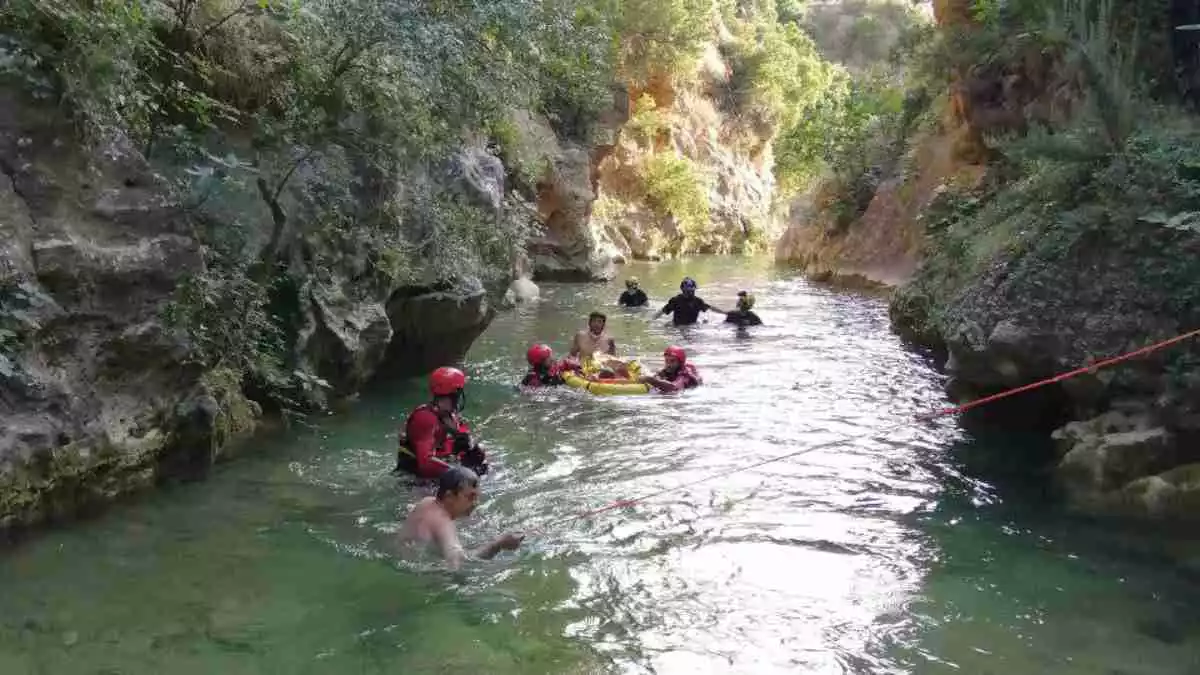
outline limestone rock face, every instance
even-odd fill
[[[220,194],[200,214],[183,209],[165,183],[123,138],[87,152],[81,150],[70,127],[56,122],[56,115],[6,94],[0,106],[0,530],[67,517],[171,477],[200,475],[227,452],[233,439],[253,431],[263,410],[245,395],[247,384],[229,367],[207,370],[196,363],[194,346],[166,320],[181,284],[208,271],[199,227],[231,227],[233,217],[263,225],[246,235],[251,253],[270,239],[270,213],[243,195]],[[288,364],[313,385],[299,396],[312,404],[350,395],[378,373],[416,373],[459,360],[494,315],[480,281],[466,277],[442,288],[380,280],[369,273],[368,253],[307,240],[281,259],[285,286],[272,291],[291,308],[286,348]],[[497,156],[469,145],[429,175],[499,217],[505,206],[505,169]],[[296,222],[307,216],[294,202],[287,203]],[[536,297],[536,287],[522,286],[522,298]],[[221,318],[234,323],[244,318],[230,314]]]
[[[1061,454],[1057,469],[1057,476],[1071,504],[1081,510],[1127,516],[1195,520],[1194,510],[1200,502],[1200,450],[1161,425],[1150,415],[1113,410],[1090,420],[1070,423],[1053,433]]]
[[[0,421],[0,527],[71,515],[84,507],[155,482],[159,467],[204,447],[213,452],[214,440],[234,427],[253,427],[254,410],[237,387],[216,397],[212,383],[187,363],[188,347],[163,324],[163,311],[179,281],[202,270],[205,264],[188,218],[147,166],[117,138],[106,151],[86,158],[74,150],[70,128],[57,126],[44,111],[7,102],[0,106]],[[244,412],[233,422],[220,403]]]

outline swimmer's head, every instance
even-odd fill
[[[436,497],[452,518],[462,518],[471,514],[477,505],[479,494],[479,476],[468,468],[453,466],[439,476]]]
[[[588,318],[589,331],[594,335],[598,335],[602,334],[606,325],[607,318],[606,315],[600,312],[592,312]]]

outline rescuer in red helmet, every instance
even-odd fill
[[[521,386],[528,387],[556,386],[564,384],[562,374],[566,366],[560,362],[554,362],[553,351],[547,344],[534,344],[527,350],[527,360],[531,369],[522,380]]]
[[[670,346],[664,350],[665,367],[654,375],[644,376],[640,378],[643,383],[648,384],[665,393],[674,392],[696,387],[703,383],[698,372],[693,365],[687,362],[687,356],[685,350],[677,346]]]
[[[459,464],[482,476],[488,471],[484,450],[472,440],[469,428],[460,415],[465,399],[466,376],[460,369],[442,366],[430,375],[432,401],[419,406],[409,415],[400,439],[396,472],[407,472],[422,478],[436,479],[453,464]]]

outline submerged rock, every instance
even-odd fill
[[[1152,413],[1111,410],[1090,420],[1070,423],[1053,433],[1061,455],[1056,473],[1070,503],[1080,510],[1142,517],[1195,518],[1195,509],[1200,503],[1200,449],[1163,426]]]

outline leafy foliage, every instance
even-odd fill
[[[810,38],[795,24],[782,25],[774,22],[750,22],[743,25],[739,31],[737,49],[730,55],[733,69],[733,88],[741,108],[750,110],[771,124],[788,127],[796,123],[823,96],[832,76],[832,69],[822,60]]]
[[[635,85],[645,84],[656,75],[675,76],[688,71],[690,63],[698,57],[704,41],[710,37],[712,29],[713,0],[625,0],[616,5],[616,32],[621,46],[618,71],[623,79]]]
[[[424,3],[390,0],[10,0],[0,14],[0,78],[56,105],[78,126],[81,139],[103,151],[127,138],[172,182],[195,217],[208,252],[206,271],[181,286],[167,318],[190,336],[198,363],[252,375],[278,390],[305,388],[286,349],[306,284],[339,275],[382,294],[402,283],[455,284],[469,278],[495,282],[509,273],[514,254],[528,236],[528,220],[482,210],[457,186],[440,179],[446,160],[478,130],[503,130],[504,113],[515,106],[547,112],[561,133],[583,137],[607,98],[619,55],[615,35],[619,27],[669,39],[646,44],[638,58],[659,58],[660,50],[682,50],[696,32],[675,24],[692,5],[630,7],[594,0],[468,0]]]
[[[898,87],[883,78],[870,79],[853,77],[844,71],[837,71],[821,99],[784,131],[776,145],[776,174],[783,192],[793,192],[802,189],[818,176],[828,171],[840,179],[852,178],[862,174],[883,158],[891,140],[889,133],[896,133],[904,112],[904,99]]]
[[[659,135],[666,129],[667,123],[664,113],[660,111],[653,97],[648,93],[643,93],[634,104],[631,116],[625,126],[639,143],[652,148]]]
[[[1052,54],[1061,73],[1071,74],[1079,104],[1069,118],[1054,124],[1033,124],[1026,133],[991,140],[998,155],[991,182],[973,194],[949,189],[925,214],[928,237],[926,260],[916,280],[897,297],[896,314],[917,334],[934,337],[944,331],[944,313],[961,291],[1001,263],[1014,274],[1036,274],[1091,246],[1121,247],[1132,252],[1168,239],[1156,235],[1163,232],[1196,232],[1200,210],[1200,126],[1194,116],[1149,94],[1154,88],[1140,74],[1136,45],[1128,25],[1130,5],[1119,0],[1066,0],[1056,7],[977,4],[977,17],[995,48],[974,55],[991,60],[1017,52],[1013,40],[1037,40],[1042,53]],[[1180,298],[1195,297],[1195,268],[1187,257],[1156,250],[1152,270],[1131,269],[1131,283],[1162,280],[1154,285],[1164,300],[1178,304],[1170,310],[1182,317],[1190,310]],[[993,30],[1000,24],[1020,34],[1007,37]]]
[[[675,217],[686,237],[693,236],[709,227],[709,204],[703,176],[693,162],[686,158],[667,152],[650,155],[644,161],[640,169],[647,204],[662,217]]]

